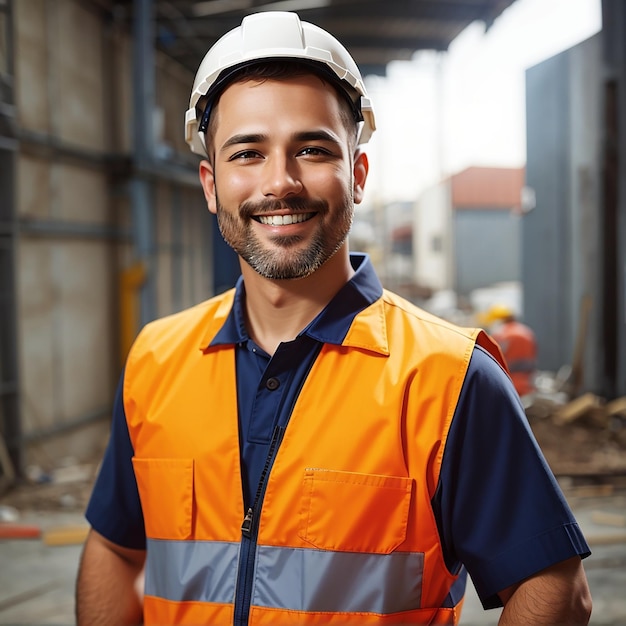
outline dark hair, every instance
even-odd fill
[[[288,80],[292,78],[308,75],[318,76],[324,83],[332,85],[339,97],[341,119],[355,147],[358,129],[358,123],[362,118],[359,107],[350,97],[347,91],[340,86],[339,79],[320,63],[301,61],[294,59],[272,59],[246,65],[231,71],[224,77],[218,78],[215,84],[220,84],[218,90],[201,98],[196,106],[198,118],[204,121],[200,128],[201,132],[206,126],[205,139],[205,145],[211,161],[210,147],[215,133],[215,113],[221,94],[230,85],[251,80]]]

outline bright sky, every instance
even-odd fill
[[[481,23],[472,24],[454,40],[447,53],[419,52],[411,62],[395,62],[389,65],[386,77],[366,77],[366,84],[374,105],[378,129],[367,148],[371,166],[365,203],[414,199],[426,187],[471,165],[520,167],[525,164],[525,70],[589,38],[601,29],[601,0],[517,0],[495,22],[486,34]]]

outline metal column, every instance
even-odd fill
[[[153,121],[156,100],[155,93],[155,56],[154,9],[152,0],[134,0],[133,25],[133,121],[134,135],[133,158],[134,162],[133,177],[129,184],[132,208],[132,235],[136,260],[144,266],[146,273],[146,279],[140,291],[140,326],[156,318],[156,296],[155,227],[152,184],[149,175],[155,159]]]
[[[604,339],[604,372],[606,384],[606,395],[610,397],[626,395],[626,6],[622,0],[602,0],[605,77],[604,147],[603,164],[603,204],[602,208],[605,238],[603,242],[604,262],[603,326],[605,330]]]
[[[14,100],[14,65],[12,0],[0,1],[0,45],[5,48],[0,55],[0,432],[3,436],[14,471],[20,473],[22,462],[22,446],[18,376],[17,332],[16,264],[15,255],[17,232],[16,203],[15,199],[17,142],[16,138]],[[0,468],[0,477],[7,475],[7,471]]]

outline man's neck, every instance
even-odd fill
[[[293,340],[325,307],[336,294],[350,279],[354,273],[347,251],[340,250],[310,277],[294,280],[271,280],[263,278],[246,265],[242,263],[242,270],[246,291],[245,313],[247,330],[251,338],[269,354],[273,354],[280,343]]]

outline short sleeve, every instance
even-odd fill
[[[518,396],[509,378],[491,356],[481,348],[475,347],[445,447],[439,484],[432,503],[443,544],[446,563],[451,572],[457,572],[461,566],[466,567],[485,609],[501,606],[498,592],[556,563],[578,555],[584,558],[590,554],[586,541],[534,437]]]
[[[115,397],[110,438],[94,486],[86,512],[86,518],[94,529],[112,542],[128,548],[145,549],[146,544],[143,515],[132,463],[132,458],[134,453],[128,430],[123,401],[123,383],[124,375],[122,374]]]

